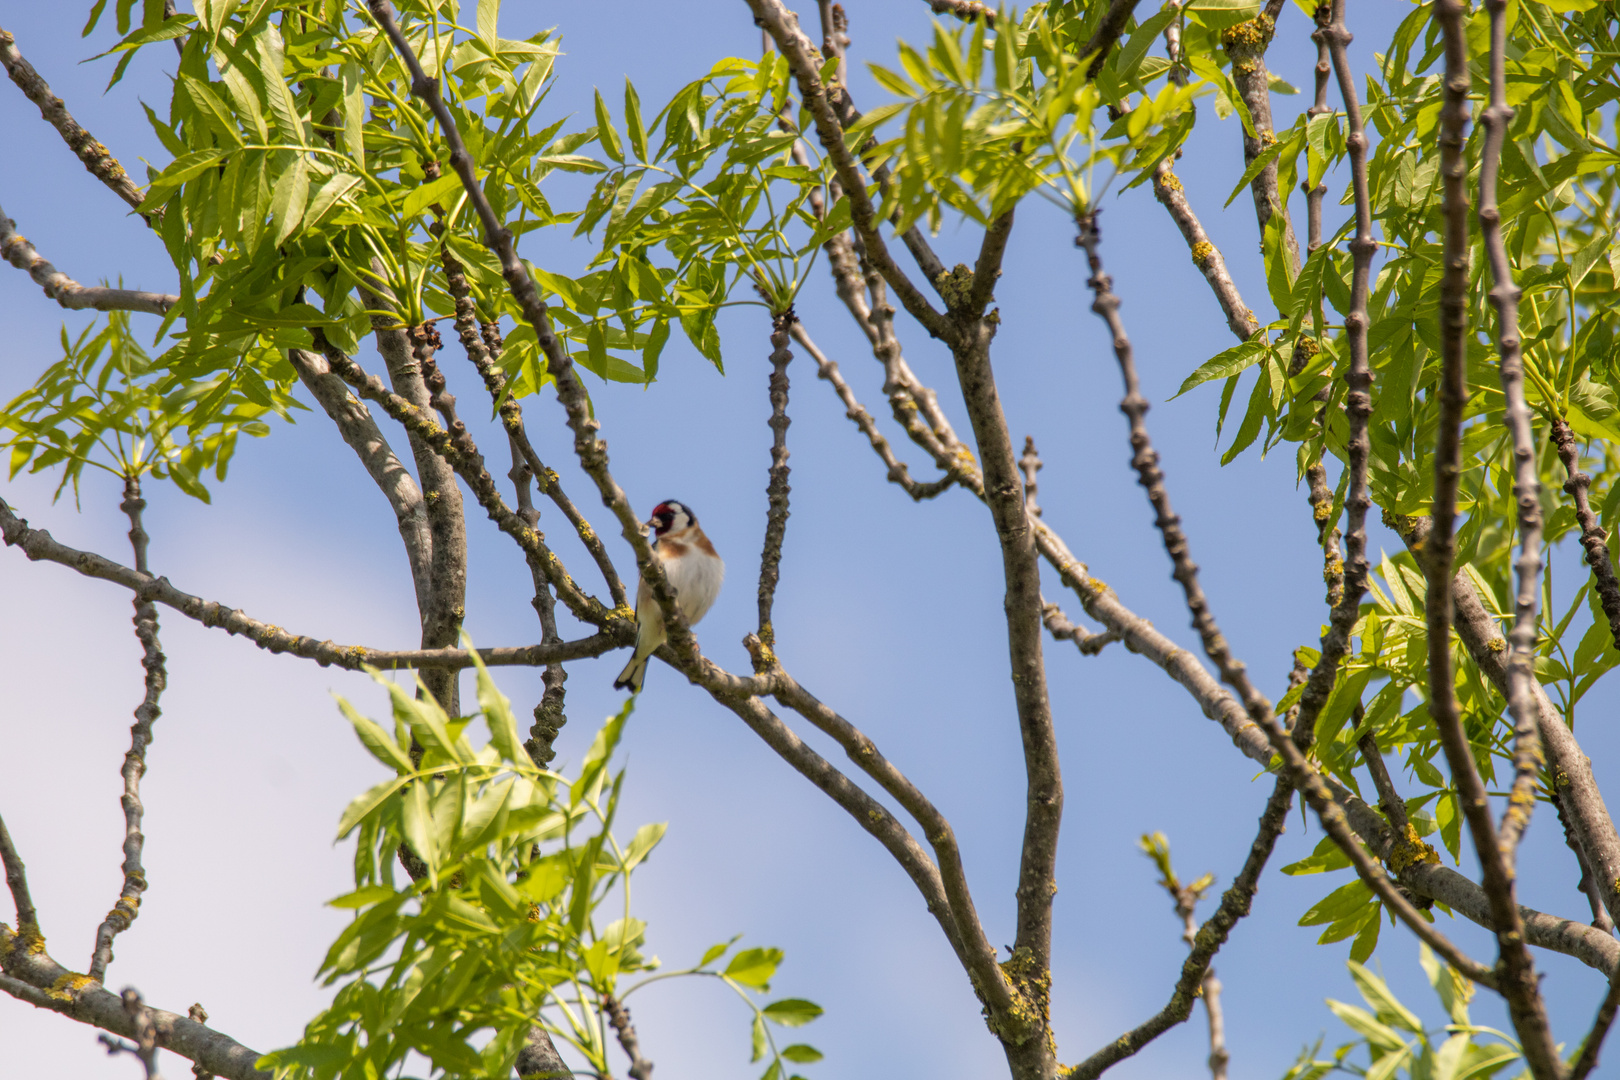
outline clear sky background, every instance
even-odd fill
[[[788,952],[773,992],[817,1000],[828,1014],[801,1034],[828,1054],[811,1077],[987,1077],[1006,1068],[967,984],[919,897],[881,848],[705,695],[656,663],[626,737],[624,827],[669,820],[668,838],[635,880],[635,913],[649,921],[649,951],[680,967],[732,934]],[[349,846],[331,843],[342,807],[381,775],[331,701],[335,692],[380,717],[387,699],[366,677],[267,653],[162,609],[169,682],[144,784],[149,892],[108,976],[175,1012],[201,1001],[219,1029],[262,1051],[292,1043],[326,997],[311,976],[348,915],[321,905],[350,887]],[[801,682],[868,732],[954,822],[991,942],[1009,942],[1025,787],[1006,663],[1000,560],[987,510],[960,491],[917,506],[895,488],[807,357],[792,363],[792,507],[776,609],[780,656]],[[1045,651],[1067,782],[1052,1004],[1061,1060],[1076,1062],[1163,1006],[1185,955],[1177,921],[1136,838],[1163,829],[1185,879],[1213,870],[1224,889],[1243,860],[1270,783],[1159,669],[1115,646],[1093,659],[1048,640]],[[0,808],[26,862],[53,956],[81,970],[120,882],[119,768],[141,679],[126,592],[5,550],[0,555]],[[1154,411],[1148,418],[1218,618],[1266,692],[1281,695],[1294,646],[1315,644],[1325,609],[1314,529],[1290,448],[1221,468],[1212,449],[1217,386],[1165,403],[1188,372],[1232,341],[1214,301],[1169,219],[1145,187],[1105,201],[1103,248]],[[242,446],[211,507],[149,484],[151,565],[180,587],[301,634],[382,648],[414,647],[418,623],[392,513],[318,410]],[[1117,371],[1064,216],[1033,198],[1019,214],[998,296],[1004,319],[994,361],[1012,433],[1037,437],[1045,518],[1124,602],[1190,650],[1198,647],[1129,462]],[[723,318],[724,377],[682,341],[672,341],[654,387],[591,386],[618,478],[642,511],[671,496],[690,503],[730,566],[730,583],[698,635],[717,662],[746,671],[768,460],[768,315],[748,307]],[[1318,1033],[1348,1039],[1321,999],[1355,997],[1344,967],[1348,943],[1320,947],[1297,917],[1348,876],[1285,878],[1276,868],[1309,852],[1322,834],[1295,811],[1249,917],[1218,957],[1234,1077],[1276,1077]],[[564,42],[550,109],[588,126],[591,87],[616,101],[628,72],[649,112],[720,57],[758,55],[759,34],[737,0],[507,2],[500,29],[515,38],[556,24]],[[76,161],[11,85],[0,87],[0,207],[57,267],[81,281],[174,291],[176,280],[159,241]],[[110,15],[89,41],[78,36],[87,6],[0,1],[0,21],[73,111],[135,174],[166,162],[136,99],[165,108],[174,53],[146,49],[111,96],[101,95],[113,62],[79,63],[110,45]],[[663,1080],[748,1078],[746,1012],[716,983],[678,980],[631,998],[643,1048]],[[1249,197],[1220,206],[1243,170],[1237,120],[1217,121],[1206,99],[1179,174],[1251,306],[1269,318]],[[0,1070],[9,1076],[86,1080],[132,1075],[133,1061],[107,1061],[89,1028],[0,997]],[[481,646],[538,641],[523,561],[470,500],[468,630]],[[129,561],[116,483],[88,473],[79,507],[43,477],[0,483],[3,498],[63,542]],[[0,267],[0,396],[9,399],[59,356],[58,332],[88,321],[47,301],[24,273]],[[818,267],[798,309],[810,334],[834,357],[920,479],[933,472],[887,419],[879,369]],[[919,0],[850,3],[857,101],[881,102],[863,64],[890,61],[895,38],[926,41],[931,15]],[[1553,813],[1542,807],[1522,854],[1522,902],[1572,917],[1587,912]],[[620,697],[609,688],[622,656],[573,664],[558,765],[572,769]],[[1540,956],[1558,1039],[1579,1040],[1602,993],[1602,977],[1562,957]],[[1202,1012],[1109,1075],[1139,1079],[1199,1076],[1207,1047]],[[1268,61],[1303,94],[1276,100],[1280,129],[1310,102],[1310,20],[1289,4]],[[582,507],[595,511],[554,400],[525,401],[532,438]],[[1409,934],[1387,927],[1376,960],[1410,1006],[1440,1024]],[[901,315],[907,358],[967,434],[948,355]],[[1603,783],[1615,779],[1614,694],[1599,688],[1577,729]],[[1351,6],[1357,70],[1410,7],[1383,0]],[[566,273],[583,267],[589,248],[531,233],[523,254]],[[478,382],[452,352],[442,363],[469,416],[483,420]],[[498,682],[521,710],[539,700],[539,673],[505,668]],[[972,260],[974,234],[948,224],[937,242],[947,263]],[[1551,555],[1561,604],[1582,574],[1577,547]],[[1441,920],[1479,958],[1494,954],[1482,930]],[[558,547],[582,581],[592,574],[576,541]],[[1077,619],[1080,606],[1051,579],[1045,591]],[[799,732],[836,762],[838,749],[800,723]],[[569,531],[548,507],[542,525],[555,540]],[[1475,1017],[1506,1027],[1505,1012],[1487,1003]],[[561,181],[548,193],[561,206],[580,189]],[[635,570],[627,548],[612,543],[622,573]],[[496,460],[494,428],[473,430]],[[1350,211],[1329,201],[1327,232]],[[1376,526],[1371,550],[1400,543]]]

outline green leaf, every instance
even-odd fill
[[[340,69],[342,93],[342,117],[343,121],[342,142],[344,151],[360,169],[365,170],[364,124],[365,120],[365,106],[363,72],[358,62],[346,61]]]
[[[452,171],[434,180],[426,183],[408,192],[401,203],[400,214],[403,219],[412,218],[426,209],[433,203],[442,203],[454,193],[459,193],[463,187],[460,176]]]
[[[1405,1043],[1395,1031],[1380,1022],[1370,1013],[1356,1006],[1330,999],[1326,1002],[1331,1010],[1347,1025],[1374,1045],[1386,1051],[1399,1050]]]
[[[480,656],[474,648],[470,637],[463,631],[461,644],[470,654],[477,672],[477,700],[491,733],[491,743],[501,755],[503,761],[522,764],[531,764],[508,699],[496,686]]]
[[[773,947],[748,949],[737,953],[722,974],[744,985],[763,990],[768,989],[768,982],[784,958],[782,950]]]
[[[625,160],[621,144],[615,131],[609,114],[599,91],[595,95],[595,112],[597,123],[597,138],[604,151],[614,162],[622,164]]]
[[[373,812],[387,799],[411,781],[409,777],[396,777],[375,785],[367,791],[350,802],[340,819],[337,839],[344,839],[352,829]]]
[[[824,1055],[818,1050],[806,1044],[792,1044],[782,1049],[781,1056],[789,1061],[807,1064],[822,1060]]]
[[[370,753],[382,763],[402,774],[414,772],[414,768],[407,749],[402,749],[379,724],[361,714],[346,700],[340,697],[337,700],[341,712],[350,721],[362,743]]]
[[[274,246],[279,247],[297,229],[303,218],[309,194],[309,167],[307,159],[301,153],[276,181],[271,194],[272,233]]]
[[[824,1011],[819,1005],[804,999],[783,999],[765,1006],[764,1013],[769,1020],[787,1027],[801,1027],[820,1017]],[[801,1060],[797,1058],[789,1058],[796,1061]]]
[[[607,719],[603,726],[597,733],[581,764],[580,776],[570,788],[570,806],[578,806],[585,793],[596,786],[621,736],[625,724],[634,707],[632,698],[627,700],[616,715]]]
[[[1353,979],[1362,995],[1381,1021],[1420,1035],[1424,1030],[1422,1022],[1393,995],[1384,980],[1375,975],[1358,962],[1352,961],[1347,965]]]
[[[1207,361],[1186,378],[1171,400],[1208,381],[1235,376],[1261,360],[1267,351],[1266,335],[1262,332],[1237,345],[1227,349]]]
[[[645,859],[664,836],[668,827],[668,822],[647,824],[638,829],[624,856],[624,869],[626,874]]]
[[[384,885],[374,885],[361,888],[328,901],[328,906],[341,909],[360,909],[393,897],[397,894],[394,889]]]
[[[163,205],[172,193],[226,156],[229,151],[222,149],[214,149],[187,154],[175,160],[151,183],[144,198],[155,206]]]
[[[624,101],[627,134],[632,148],[639,160],[645,162],[649,160],[646,131],[642,119],[639,98],[632,83],[626,78]]]
[[[739,940],[741,935],[737,935],[727,942],[715,944],[705,951],[697,967],[704,967],[721,956],[733,945]]]

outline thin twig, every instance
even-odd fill
[[[207,601],[173,587],[165,578],[143,574],[95,554],[68,547],[55,541],[46,530],[32,529],[0,499],[0,535],[7,546],[17,546],[32,560],[58,563],[89,577],[110,581],[130,589],[139,596],[170,607],[205,626],[248,637],[261,648],[274,653],[286,653],[355,671],[367,665],[383,669],[431,667],[462,668],[474,666],[471,654],[461,649],[379,650],[361,646],[346,646],[293,634],[212,601]],[[478,649],[477,654],[487,666],[538,666],[552,661],[593,657],[631,643],[633,624],[624,629],[614,624],[595,635],[554,646],[540,645]]]
[[[145,195],[109,150],[73,119],[61,99],[53,94],[48,84],[16,48],[14,35],[0,27],[0,66],[4,66],[9,77],[40,110],[42,117],[54,127],[86,168],[132,208],[140,209]]]
[[[19,935],[36,938],[43,944],[38,925],[38,914],[30,895],[25,866],[4,823],[0,817],[0,862],[4,867],[8,888],[13,898]]]
[[[1568,476],[1562,490],[1574,498],[1577,522],[1581,528],[1581,542],[1585,560],[1591,569],[1592,579],[1616,646],[1620,649],[1620,583],[1616,579],[1607,544],[1608,532],[1601,525],[1597,514],[1591,509],[1588,495],[1591,477],[1580,469],[1579,449],[1575,437],[1566,420],[1556,416],[1551,423],[1551,439]]]
[[[16,232],[16,222],[6,217],[0,208],[0,257],[18,269],[25,271],[42,289],[47,297],[56,301],[63,308],[73,310],[92,309],[102,311],[124,310],[164,315],[181,299],[177,296],[129,289],[102,287],[86,287],[60,271],[40,254],[29,240]]]
[[[1257,833],[1242,869],[1224,894],[1217,910],[1197,931],[1190,943],[1192,947],[1166,1007],[1147,1021],[1119,1037],[1065,1074],[1066,1080],[1094,1080],[1113,1065],[1133,1055],[1165,1031],[1187,1020],[1216,953],[1226,941],[1234,924],[1250,912],[1259,879],[1279,837],[1284,830],[1293,795],[1293,786],[1285,776],[1279,776],[1260,818]],[[1215,1056],[1212,1046],[1212,1071]]]
[[[1325,829],[1352,862],[1360,877],[1418,936],[1476,982],[1494,986],[1492,971],[1469,958],[1430,926],[1356,840],[1337,802],[1317,771],[1275,717],[1271,704],[1249,679],[1244,665],[1232,655],[1204,596],[1180,521],[1171,508],[1161,471],[1144,423],[1149,404],[1140,392],[1131,346],[1118,313],[1119,304],[1097,253],[1099,238],[1094,213],[1077,216],[1078,244],[1085,249],[1092,274],[1088,282],[1095,295],[1093,310],[1108,323],[1126,391],[1121,407],[1130,421],[1133,465],[1156,513],[1155,522],[1174,567],[1173,578],[1179,582],[1205,652],[1237,695],[1252,722],[1258,725],[1283,760],[1293,785],[1304,793]]]
[[[1611,979],[1605,995],[1591,1029],[1583,1041],[1580,1053],[1572,1065],[1568,1080],[1584,1080],[1597,1066],[1601,1049],[1620,1006],[1620,969]]]
[[[628,1008],[623,1002],[611,994],[605,994],[602,1000],[602,1006],[622,1048],[631,1061],[627,1074],[634,1080],[650,1080],[654,1067],[652,1062],[642,1057],[638,1036],[633,1025]]]
[[[772,371],[769,379],[770,425],[773,435],[767,492],[768,502],[765,534],[761,553],[758,591],[758,650],[753,650],[758,670],[776,665],[774,628],[772,612],[789,510],[790,484],[786,436],[791,420],[787,413],[789,398],[788,365],[793,356],[788,346],[790,328],[797,320],[790,305],[785,311],[773,313],[770,338]]]
[[[161,714],[159,700],[166,686],[166,668],[158,633],[157,609],[151,600],[138,595],[134,598],[136,634],[143,648],[142,664],[145,674],[145,697],[134,713],[136,722],[131,729],[131,747],[125,756],[121,772],[123,780],[122,806],[126,822],[122,871],[124,879],[121,894],[98,929],[88,976],[104,983],[106,968],[113,958],[112,946],[115,936],[129,928],[139,912],[142,897],[148,886],[142,861],[144,838],[142,830],[144,808],[140,795],[140,782],[146,771],[146,751],[153,738],[152,725]],[[149,575],[147,552],[149,538],[141,523],[145,504],[138,477],[130,476],[125,481],[124,497],[120,507],[129,519],[135,572]]]
[[[558,475],[541,462],[526,432],[521,406],[508,391],[505,374],[495,362],[504,349],[497,322],[476,323],[476,309],[464,269],[445,243],[440,245],[441,258],[446,274],[447,289],[455,304],[455,325],[464,350],[486,386],[515,453],[520,454],[531,478],[568,520],[602,574],[615,609],[627,605],[626,591],[601,539],[562,488]],[[526,489],[520,488],[520,516],[527,516]],[[529,525],[534,526],[538,520],[537,512]]]
[[[1091,656],[1098,655],[1107,645],[1125,638],[1119,631],[1110,630],[1099,633],[1091,633],[1069,620],[1056,603],[1043,603],[1043,623],[1055,640],[1072,640],[1082,655]]]
[[[997,17],[996,11],[978,0],[926,0],[935,14],[950,14],[963,21],[970,22],[979,18],[983,19],[987,27],[994,29]]]
[[[891,445],[871,415],[860,403],[839,370],[837,363],[827,358],[805,332],[801,323],[796,321],[792,329],[793,338],[818,365],[818,377],[830,383],[845,405],[847,415],[867,437],[874,451],[887,467],[886,478],[900,486],[915,501],[932,498],[946,490],[955,482],[949,474],[934,482],[920,482],[911,478],[906,464],[898,460]]]
[[[1515,723],[1514,780],[1501,823],[1499,845],[1511,869],[1516,848],[1534,810],[1539,773],[1544,762],[1529,685],[1533,682],[1540,590],[1542,524],[1536,446],[1524,393],[1524,372],[1518,324],[1518,307],[1521,291],[1514,282],[1503,239],[1497,197],[1497,182],[1502,148],[1514,111],[1507,105],[1505,85],[1505,0],[1487,0],[1490,17],[1490,103],[1480,117],[1486,133],[1479,182],[1480,198],[1478,214],[1494,284],[1488,296],[1496,311],[1501,383],[1505,401],[1504,420],[1512,434],[1520,553],[1516,566],[1518,585],[1510,643],[1508,700]]]
[[[144,1069],[146,1080],[162,1080],[157,1061],[158,1030],[151,1010],[144,1005],[139,991],[129,986],[122,991],[121,1000],[125,1011],[130,1017],[134,1027],[135,1044],[129,1044],[104,1033],[97,1038],[106,1048],[109,1056],[125,1053],[131,1054],[139,1059]]]
[[[1153,190],[1158,201],[1166,208],[1186,241],[1194,263],[1203,275],[1213,291],[1231,330],[1241,340],[1246,340],[1259,331],[1260,325],[1252,310],[1245,305],[1221,253],[1211,240],[1185,196],[1183,185],[1172,169],[1172,158],[1166,157],[1155,168],[1153,176]]]
[[[1445,58],[1439,140],[1444,245],[1440,289],[1440,376],[1432,525],[1422,562],[1428,581],[1425,599],[1430,714],[1437,728],[1482,873],[1482,883],[1492,906],[1499,952],[1500,986],[1533,1076],[1554,1080],[1562,1074],[1562,1063],[1552,1037],[1514,898],[1514,869],[1501,846],[1457,702],[1452,665],[1451,621],[1456,505],[1461,467],[1461,430],[1467,398],[1468,217],[1467,166],[1463,151],[1470,111],[1468,59],[1462,0],[1436,0],[1434,12],[1441,29]],[[1336,39],[1342,31],[1342,14],[1332,30]]]
[[[1321,655],[1301,696],[1299,721],[1294,727],[1294,740],[1304,751],[1314,739],[1315,722],[1332,692],[1340,664],[1348,652],[1371,567],[1366,555],[1366,515],[1371,505],[1368,481],[1370,446],[1367,424],[1372,411],[1371,394],[1372,377],[1367,341],[1371,264],[1378,247],[1372,235],[1372,212],[1367,173],[1367,138],[1355,85],[1345,52],[1351,35],[1343,23],[1342,2],[1332,8],[1334,23],[1320,32],[1335,66],[1348,120],[1347,144],[1351,161],[1356,223],[1355,235],[1350,244],[1353,262],[1350,311],[1345,319],[1348,360],[1344,374],[1346,388],[1345,411],[1348,424],[1345,560],[1336,566],[1324,540],[1325,571],[1328,579],[1330,603],[1338,577],[1339,595],[1331,608],[1328,627],[1321,640]],[[1324,473],[1312,482],[1313,515],[1322,531],[1331,515],[1331,494],[1323,506]],[[1325,97],[1325,82],[1319,72],[1318,101]],[[1318,9],[1319,26],[1324,13]]]

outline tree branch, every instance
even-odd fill
[[[1362,879],[1418,936],[1476,982],[1494,986],[1492,971],[1468,958],[1428,924],[1357,842],[1332,792],[1275,717],[1270,703],[1249,680],[1244,665],[1233,657],[1202,592],[1180,522],[1171,509],[1162,474],[1143,421],[1149,405],[1140,393],[1130,344],[1118,315],[1118,303],[1096,251],[1099,239],[1094,213],[1077,216],[1078,242],[1085,249],[1092,274],[1088,282],[1096,297],[1092,308],[1109,325],[1126,392],[1121,408],[1130,421],[1133,464],[1156,512],[1156,523],[1174,567],[1173,576],[1181,585],[1206,654],[1221,672],[1222,679],[1235,691],[1250,719],[1260,727],[1287,766],[1292,784],[1304,793],[1327,831],[1352,862]]]
[[[322,353],[290,348],[287,358],[302,382],[336,426],[341,437],[352,448],[394,512],[411,571],[418,611],[425,609],[431,600],[430,564],[433,543],[424,501],[417,483],[394,452],[365,405],[351,393],[346,383],[332,371]]]
[[[1598,891],[1611,918],[1615,916],[1620,897],[1611,886],[1620,878],[1620,839],[1592,771],[1591,763],[1538,680],[1530,686],[1553,785],[1553,797],[1558,800],[1595,876],[1604,886]],[[1468,577],[1460,573],[1452,582],[1455,630],[1477,667],[1506,699],[1508,684],[1506,660],[1507,644]],[[1387,518],[1397,528],[1407,546],[1422,558],[1431,526],[1427,518]]]
[[[131,749],[126,753],[121,772],[124,788],[121,801],[126,823],[122,871],[124,878],[122,892],[98,930],[88,975],[100,983],[105,981],[105,970],[113,958],[112,945],[116,935],[128,929],[138,914],[143,894],[148,886],[142,861],[145,837],[141,829],[145,810],[140,797],[140,782],[146,771],[146,751],[153,737],[152,725],[161,714],[159,701],[166,684],[165,659],[158,636],[157,608],[150,600],[137,595],[134,601],[136,634],[143,647],[142,665],[145,673],[145,697],[134,713],[136,722],[131,729]],[[128,518],[136,572],[149,575],[147,560],[148,537],[141,522],[145,505],[138,477],[130,476],[125,479],[124,498],[120,506]]]
[[[921,482],[911,479],[906,464],[898,460],[889,442],[878,427],[873,417],[859,402],[835,362],[827,358],[808,336],[801,323],[796,321],[792,328],[792,336],[818,365],[818,377],[830,383],[846,407],[846,414],[867,437],[874,451],[887,467],[887,479],[899,485],[915,502],[933,498],[947,489],[955,482],[949,473],[937,481]]]
[[[927,0],[932,11],[937,14],[949,14],[963,21],[968,22],[982,18],[988,28],[995,29],[997,17],[996,11],[978,0]]]
[[[1274,34],[1276,12],[1262,11],[1251,19],[1227,28],[1220,33],[1221,44],[1231,60],[1231,78],[1248,111],[1254,130],[1241,129],[1246,167],[1277,141],[1273,130],[1268,73],[1264,57]],[[1299,265],[1298,245],[1279,188],[1277,164],[1274,160],[1263,167],[1250,183],[1257,219],[1262,238],[1273,216],[1281,214],[1284,246],[1294,267]]]
[[[820,142],[833,166],[851,208],[853,227],[865,246],[868,258],[895,291],[903,306],[934,336],[950,343],[957,332],[951,320],[936,310],[895,263],[879,231],[879,221],[856,160],[844,140],[843,127],[838,112],[819,76],[819,65],[814,58],[814,46],[799,28],[797,17],[778,0],[747,0],[756,22],[767,31],[787,61],[797,81],[803,103],[813,117]]]
[[[1597,1067],[1600,1052],[1616,1014],[1620,1009],[1620,969],[1612,978],[1591,1029],[1582,1044],[1580,1053],[1572,1065],[1568,1080],[1583,1080]]]
[[[1484,889],[1490,902],[1499,950],[1500,991],[1505,996],[1529,1066],[1536,1077],[1557,1080],[1563,1065],[1550,1031],[1532,960],[1527,950],[1514,899],[1514,869],[1499,840],[1456,698],[1451,651],[1452,582],[1455,552],[1454,528],[1461,463],[1461,430],[1467,398],[1468,217],[1467,168],[1463,150],[1470,111],[1468,57],[1461,0],[1436,0],[1434,10],[1444,44],[1445,60],[1439,142],[1444,230],[1443,271],[1440,286],[1440,376],[1432,526],[1422,562],[1428,581],[1425,600],[1428,658],[1429,712],[1437,728],[1481,868]],[[1330,32],[1336,43],[1348,38],[1340,16]]]
[[[1293,786],[1285,776],[1279,776],[1260,818],[1257,833],[1242,869],[1224,894],[1216,912],[1200,926],[1189,943],[1192,947],[1167,1005],[1151,1018],[1113,1041],[1065,1074],[1065,1080],[1094,1080],[1113,1065],[1138,1052],[1160,1034],[1188,1019],[1216,953],[1228,938],[1232,927],[1250,912],[1259,879],[1279,837],[1285,829],[1287,815],[1293,800]],[[1191,911],[1186,916],[1190,925]]]
[[[603,997],[602,1006],[622,1048],[631,1061],[627,1074],[634,1080],[650,1080],[654,1067],[653,1063],[641,1056],[639,1039],[632,1023],[628,1008],[623,1002],[610,993]]]
[[[1562,489],[1574,498],[1577,522],[1581,528],[1581,542],[1585,560],[1591,569],[1593,582],[1617,648],[1620,648],[1620,590],[1607,547],[1608,533],[1601,525],[1597,514],[1591,510],[1588,495],[1591,477],[1580,469],[1579,452],[1575,437],[1568,424],[1562,417],[1555,417],[1551,423],[1550,438],[1569,477]]]
[[[1518,307],[1521,291],[1514,282],[1503,239],[1497,197],[1497,181],[1502,148],[1513,113],[1505,98],[1505,0],[1488,0],[1491,25],[1489,64],[1491,102],[1480,117],[1486,133],[1479,182],[1480,198],[1478,216],[1494,283],[1489,295],[1498,317],[1497,339],[1505,407],[1504,420],[1512,435],[1515,465],[1515,490],[1520,548],[1514,627],[1510,635],[1508,700],[1515,723],[1514,781],[1501,824],[1499,844],[1510,869],[1513,865],[1516,847],[1534,809],[1539,772],[1544,762],[1529,685],[1535,680],[1534,659],[1539,614],[1542,526],[1536,445],[1524,393],[1524,372],[1518,326]]]
[[[758,591],[758,651],[754,650],[762,670],[776,665],[772,610],[789,510],[790,484],[786,436],[791,420],[787,413],[789,386],[787,371],[792,355],[787,346],[791,326],[797,321],[791,305],[786,311],[773,313],[770,339],[772,371],[769,380],[769,399],[772,409],[769,425],[774,433],[767,491],[768,504],[765,534],[761,553]]]
[[[144,197],[138,186],[106,147],[74,120],[61,99],[55,96],[46,82],[16,48],[14,35],[0,27],[0,62],[11,79],[40,110],[42,117],[56,129],[68,146],[91,173],[134,209],[141,208]]]
[[[24,863],[16,849],[2,818],[0,818],[0,865],[4,866],[7,885],[14,902],[19,933],[23,937],[31,937],[43,942],[38,926],[38,914],[30,895]]]
[[[1078,52],[1079,57],[1094,56],[1085,74],[1088,80],[1095,79],[1101,70],[1112,47],[1123,33],[1139,0],[1111,0],[1101,22],[1093,35]]]
[[[42,560],[64,565],[88,577],[105,580],[131,589],[137,596],[169,607],[208,627],[224,629],[228,634],[245,636],[271,653],[286,653],[351,670],[369,666],[386,669],[435,667],[457,669],[473,666],[471,654],[461,649],[379,650],[361,646],[346,646],[293,634],[212,601],[207,601],[175,588],[164,578],[143,574],[98,555],[61,545],[46,530],[32,529],[0,499],[0,534],[6,545],[19,547],[33,562]],[[475,650],[486,666],[537,666],[556,661],[597,656],[630,643],[634,630],[615,623],[590,637],[562,643]]]
[[[504,350],[498,326],[494,321],[476,325],[476,311],[464,270],[445,244],[441,244],[441,258],[446,271],[447,289],[455,303],[455,324],[462,345],[490,394],[513,448],[540,489],[565,516],[601,572],[615,608],[628,607],[626,591],[600,537],[563,490],[557,474],[540,461],[527,434],[521,406],[507,391],[505,374],[495,362]],[[522,499],[527,497],[527,489],[520,486],[520,511],[524,511]],[[531,527],[539,522],[536,511]]]
[[[428,570],[428,606],[421,608],[421,645],[426,649],[450,647],[457,643],[464,613],[466,574],[466,534],[461,492],[455,480],[454,466],[433,449],[420,429],[406,425],[432,540]],[[372,316],[374,336],[395,394],[426,416],[434,406],[434,395],[426,383],[426,364],[431,362],[435,341],[403,329],[398,300],[380,278],[361,284],[359,297]],[[424,683],[449,716],[459,715],[458,681],[452,674],[437,671],[424,673]],[[322,335],[315,340],[334,370],[343,375]],[[450,424],[452,442],[465,446],[472,444],[463,427],[458,431]]]
[[[138,1027],[119,997],[93,980],[59,966],[44,950],[40,940],[35,948],[25,933],[15,933],[0,923],[0,988],[15,998],[127,1038],[138,1038]],[[157,1045],[185,1057],[225,1080],[271,1080],[271,1074],[254,1068],[254,1064],[263,1054],[193,1020],[167,1011],[151,1010]]]
[[[47,297],[56,301],[63,308],[73,310],[93,309],[101,311],[124,310],[164,315],[180,300],[179,296],[118,288],[84,286],[62,272],[41,256],[29,240],[16,232],[16,223],[0,210],[0,257],[18,269],[25,271],[42,289]]]
[[[1241,340],[1246,340],[1260,330],[1260,325],[1252,310],[1245,305],[1219,251],[1210,239],[1186,198],[1182,183],[1172,170],[1172,158],[1166,157],[1154,168],[1153,187],[1156,198],[1167,210],[1184,237],[1194,261],[1213,291],[1231,330]]]

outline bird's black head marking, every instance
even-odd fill
[[[673,531],[680,531],[696,523],[695,515],[683,504],[674,500],[667,500],[659,504],[654,510],[649,522],[656,536],[663,536]]]

